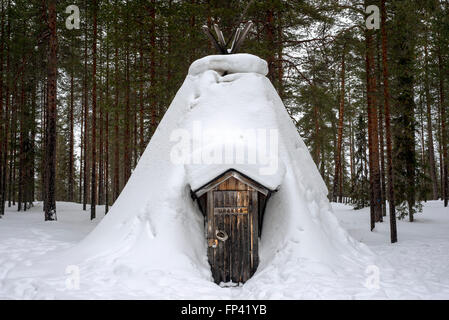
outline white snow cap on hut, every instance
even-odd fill
[[[366,247],[356,242],[340,227],[327,198],[327,189],[306,146],[300,137],[279,96],[266,76],[268,71],[267,62],[253,55],[245,54],[207,56],[193,63],[186,78],[159,125],[127,184],[107,215],[86,239],[67,253],[67,260],[84,261],[87,265],[100,262],[89,270],[127,270],[125,274],[142,273],[149,279],[156,274],[161,286],[174,285],[187,282],[194,288],[203,282],[206,287],[213,285],[208,260],[203,218],[197,204],[191,197],[191,192],[227,170],[234,168],[274,192],[267,204],[259,249],[260,263],[256,273],[243,287],[250,288],[258,283],[289,283],[294,278],[310,282],[309,274],[323,272],[337,276],[338,270],[364,266],[371,254]]]

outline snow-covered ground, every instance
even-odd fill
[[[89,211],[83,212],[80,204],[58,202],[58,222],[44,222],[41,204],[37,203],[30,211],[17,213],[14,208],[8,208],[4,217],[0,221],[0,299],[56,299],[60,298],[79,299],[111,298],[134,299],[169,299],[173,298],[210,299],[298,299],[302,298],[325,299],[449,299],[449,209],[444,209],[441,202],[430,202],[424,205],[424,213],[416,215],[416,222],[399,221],[399,244],[389,244],[388,223],[379,224],[374,232],[369,232],[369,209],[354,211],[351,207],[340,204],[333,204],[334,211],[340,223],[356,240],[365,243],[379,258],[379,262],[362,272],[355,273],[333,270],[320,276],[308,277],[309,269],[301,270],[301,261],[291,265],[283,275],[272,279],[272,283],[258,280],[257,274],[243,286],[235,288],[221,288],[209,281],[191,281],[185,279],[185,286],[179,285],[183,279],[173,279],[180,276],[175,274],[143,274],[126,267],[116,268],[105,274],[108,266],[104,266],[103,273],[69,267],[53,278],[42,277],[41,264],[35,262],[72,247],[82,239],[96,226],[100,219],[90,222]],[[79,270],[79,290],[76,284]],[[104,209],[98,207],[100,217]],[[325,269],[330,266],[316,266]],[[22,269],[28,271],[21,274]],[[265,272],[271,272],[269,267]]]

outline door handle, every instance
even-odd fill
[[[216,230],[215,235],[217,239],[224,242],[225,241],[228,239],[228,234],[224,231],[220,230]]]

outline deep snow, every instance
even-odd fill
[[[329,274],[313,275],[313,270],[301,269],[301,260],[289,264],[287,271],[268,281],[259,282],[256,277],[243,286],[236,288],[220,288],[213,283],[193,281],[186,279],[173,279],[169,271],[152,274],[144,274],[124,266],[104,266],[111,271],[104,273],[82,268],[80,272],[80,289],[68,289],[65,284],[71,275],[66,273],[66,266],[54,277],[41,277],[42,270],[35,270],[36,274],[21,274],[13,271],[24,267],[37,268],[39,258],[51,256],[55,252],[64,251],[80,241],[96,226],[100,219],[90,222],[88,212],[83,212],[80,204],[57,202],[58,222],[44,222],[41,203],[25,213],[17,213],[15,208],[8,208],[6,214],[0,221],[0,299],[11,299],[65,298],[74,299],[174,299],[178,298],[195,299],[299,299],[303,298],[322,299],[449,299],[449,210],[442,207],[441,201],[432,201],[424,205],[424,212],[417,215],[414,223],[398,221],[399,244],[389,244],[388,223],[377,224],[375,232],[369,232],[369,209],[356,211],[342,204],[332,204],[339,222],[355,240],[365,243],[376,255],[383,257],[378,262],[380,282],[380,289],[364,287],[373,269],[361,270],[356,274],[328,266]],[[103,209],[98,207],[101,216]]]
[[[246,54],[225,56],[208,56],[193,63],[186,78],[157,129],[128,182],[106,217],[81,241],[73,245],[55,242],[43,235],[44,245],[34,245],[29,259],[16,266],[10,264],[17,255],[13,245],[25,239],[6,239],[6,257],[12,255],[1,272],[4,278],[0,292],[13,296],[35,298],[85,297],[85,292],[89,292],[89,297],[152,298],[327,298],[399,297],[414,290],[393,284],[394,290],[388,291],[389,281],[408,281],[407,273],[398,273],[383,254],[377,255],[363,243],[356,241],[338,222],[327,199],[327,189],[311,157],[274,88],[266,77],[267,63],[258,57]],[[191,200],[190,192],[230,168],[236,169],[269,188],[276,191],[267,203],[259,249],[260,262],[257,273],[240,288],[220,288],[213,283],[207,258],[203,218],[196,203]],[[374,265],[381,267],[385,282],[377,292],[365,290],[364,283],[369,275],[377,270]],[[81,290],[66,290],[67,272],[80,273]],[[63,216],[65,204],[58,209]],[[54,232],[45,223],[49,235]],[[415,281],[410,285],[420,287],[420,283]]]

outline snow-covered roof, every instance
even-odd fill
[[[217,177],[217,176],[204,185],[197,189],[192,190],[195,194],[196,198],[201,196],[208,191],[216,187],[220,184],[226,181],[232,177],[249,186],[261,193],[265,195],[276,190],[271,190],[263,185],[254,180],[238,171],[234,169],[231,169],[224,172]]]
[[[246,54],[231,54],[227,55],[215,55],[207,56],[193,62],[189,69],[189,75],[198,75],[208,70],[213,70],[221,74],[225,72],[228,74],[235,73],[256,73],[264,76],[268,74],[268,67],[267,62],[254,55]]]

